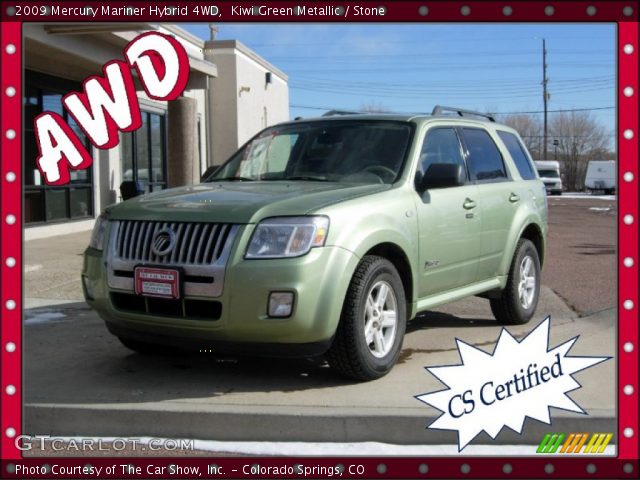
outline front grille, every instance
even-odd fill
[[[209,265],[215,263],[221,256],[233,226],[228,224],[142,221],[120,221],[116,239],[115,254],[121,260],[159,264],[202,265]],[[175,234],[175,243],[171,252],[162,256],[155,255],[151,248],[154,235],[158,231],[170,228]]]
[[[196,320],[205,320],[214,321],[220,319],[222,312],[222,304],[216,301],[189,299],[175,300],[177,299],[165,299],[149,297],[144,297],[132,294],[116,292],[111,292],[110,296],[112,304],[115,308],[122,311],[160,316],[184,318],[188,318]]]

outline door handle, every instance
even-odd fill
[[[466,198],[463,204],[463,208],[468,210],[476,207],[476,202],[468,198]]]
[[[519,201],[520,200],[520,196],[514,193],[511,193],[509,197],[509,201],[512,203],[515,203]]]

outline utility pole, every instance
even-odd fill
[[[547,105],[548,98],[547,87],[547,83],[548,81],[546,73],[547,68],[546,59],[546,45],[544,37],[542,40],[543,52],[543,78],[542,82],[543,90],[544,117],[544,127],[543,150],[543,160],[548,160],[547,156],[548,148],[547,144],[548,138]]]

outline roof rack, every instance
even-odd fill
[[[432,116],[441,116],[445,112],[455,112],[458,116],[462,117],[467,116],[474,116],[483,117],[487,119],[492,122],[496,122],[495,118],[490,114],[468,110],[453,107],[449,107],[437,105],[432,110]]]
[[[363,112],[346,111],[342,110],[331,110],[326,112],[321,116],[325,117],[327,116],[342,115],[350,115],[359,114]]]

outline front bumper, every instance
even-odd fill
[[[554,184],[545,184],[545,189],[547,194],[557,195],[562,193],[562,187],[558,185]]]
[[[108,327],[115,335],[140,341],[192,348],[288,355],[318,354],[327,349],[336,330],[349,281],[359,259],[351,252],[334,245],[313,249],[304,257],[285,259],[245,260],[240,253],[234,252],[229,259],[223,281],[222,293],[216,297],[185,295],[182,301],[214,306],[211,317],[207,318],[200,310],[197,317],[189,315],[189,310],[156,309],[151,313],[124,308],[121,302],[114,302],[114,295],[134,295],[134,292],[109,288],[107,278],[106,254],[90,248],[85,251],[83,274],[86,300],[106,322]],[[267,314],[269,292],[293,292],[295,296],[292,314],[287,318],[270,318]]]

